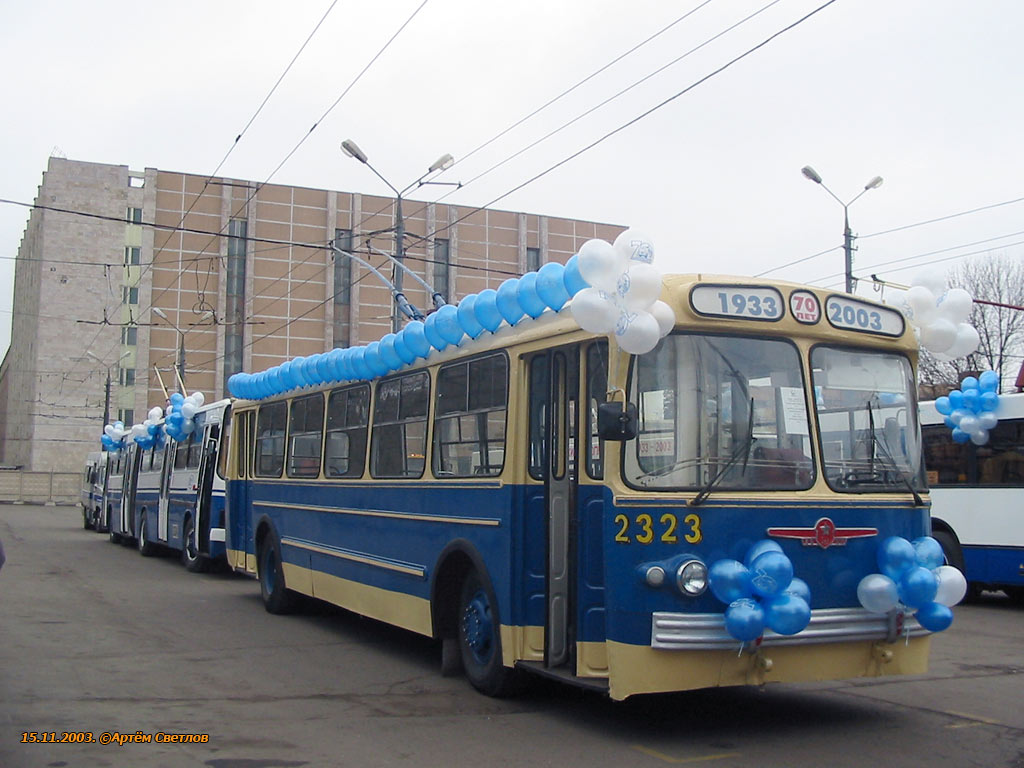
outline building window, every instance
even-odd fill
[[[334,308],[334,346],[339,347],[348,347],[351,343],[351,338],[349,318],[351,299],[352,275],[352,259],[342,254],[334,253],[334,294],[333,298]],[[335,229],[335,246],[342,251],[351,252],[354,246],[352,231],[347,229]]]
[[[133,287],[123,286],[123,295],[122,302],[125,304],[134,305],[138,305],[138,287]]]
[[[129,175],[129,187],[134,188],[143,188],[144,186],[145,180],[144,176],[133,175]]]
[[[129,426],[134,424],[134,409],[118,409],[118,418],[124,425]]]
[[[128,223],[142,224],[142,208],[128,207],[126,216]]]
[[[246,273],[247,223],[245,219],[230,219],[228,226],[226,277],[224,383],[224,389],[227,390],[227,381],[232,374],[242,371],[244,343],[243,339]]]
[[[450,240],[437,238],[434,242],[433,289],[447,301],[450,301]]]
[[[527,247],[526,250],[526,271],[528,272],[540,270],[540,249]]]
[[[138,329],[134,326],[122,327],[121,340],[122,345],[131,346],[137,346],[137,337]]]
[[[124,250],[124,263],[126,266],[139,265],[141,260],[141,248],[139,247],[127,246]]]
[[[491,476],[500,474],[504,463],[507,401],[507,363],[504,355],[494,355],[480,359],[458,363],[442,368],[438,375],[435,413],[433,470],[436,477],[458,477]]]
[[[119,383],[123,386],[134,386],[136,379],[136,372],[134,368],[119,368]]]
[[[375,399],[371,449],[371,473],[372,477],[417,478],[422,476],[425,464],[429,378],[427,372],[420,372],[380,382],[377,386],[377,395]]]

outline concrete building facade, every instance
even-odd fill
[[[394,265],[383,253],[394,254],[395,200],[389,197],[216,178],[149,168],[139,173],[120,166],[51,158],[17,253],[11,345],[0,369],[0,464],[38,470],[79,470],[86,451],[97,450],[104,421],[142,422],[151,406],[165,404],[166,391],[178,391],[179,366],[188,392],[200,390],[210,399],[224,397],[227,378],[238,370],[258,371],[295,357],[377,340],[392,328],[393,301],[390,288],[357,260],[367,261],[393,280]],[[451,303],[554,260],[563,263],[590,237],[613,240],[624,227],[523,213],[403,200],[405,265]],[[405,274],[402,291],[421,310],[432,305],[427,290]],[[336,253],[330,243],[356,255],[355,259]]]

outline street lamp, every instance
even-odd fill
[[[130,355],[131,351],[126,351],[120,355],[116,362],[108,365],[102,358],[87,350],[85,354],[89,357],[98,362],[106,368],[105,400],[103,422],[104,427],[111,422],[109,421],[110,414],[111,368],[119,363]]]
[[[845,203],[824,184],[820,175],[810,166],[805,166],[801,169],[803,175],[808,179],[819,185],[844,208],[844,242],[845,264],[845,289],[847,293],[854,293],[854,280],[852,272],[853,258],[853,235],[849,224],[848,209],[855,201],[869,190],[877,188],[882,185],[884,179],[880,176],[873,177],[855,197]]]
[[[403,196],[413,188],[437,182],[428,182],[423,180],[429,175],[436,172],[446,170],[454,165],[453,155],[446,153],[437,159],[424,174],[400,191],[369,163],[367,156],[354,141],[347,139],[341,143],[341,149],[344,154],[355,159],[365,165],[393,191],[396,197],[395,214],[395,259],[398,264],[403,266],[404,254],[404,240],[405,232],[402,205]],[[402,285],[403,269],[396,269],[393,282],[396,290],[396,300],[400,303],[404,296],[401,292]],[[398,332],[401,326],[401,313],[397,305],[392,311],[392,332]],[[453,181],[452,185],[461,186]]]
[[[170,320],[163,310],[158,307],[152,307],[152,313],[163,319],[175,329],[179,335],[179,341],[177,365],[179,383],[182,390],[184,390],[185,372],[185,356],[184,333],[175,323]]]

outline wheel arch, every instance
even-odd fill
[[[467,573],[475,571],[483,584],[493,598],[493,609],[496,613],[500,624],[501,610],[497,603],[496,594],[487,567],[478,549],[466,539],[456,539],[449,543],[438,556],[431,584],[430,596],[431,621],[434,639],[453,638],[457,635],[458,608],[461,585]]]

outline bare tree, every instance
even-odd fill
[[[963,287],[975,300],[969,321],[977,330],[981,340],[978,350],[965,358],[945,361],[923,350],[920,357],[919,374],[922,397],[935,397],[957,388],[964,376],[991,369],[999,374],[1003,392],[1011,387],[1020,368],[1024,349],[1024,294],[1024,259],[1002,253],[991,253],[983,257],[962,263],[950,272],[947,283],[952,287]],[[979,303],[980,299],[993,304]]]

